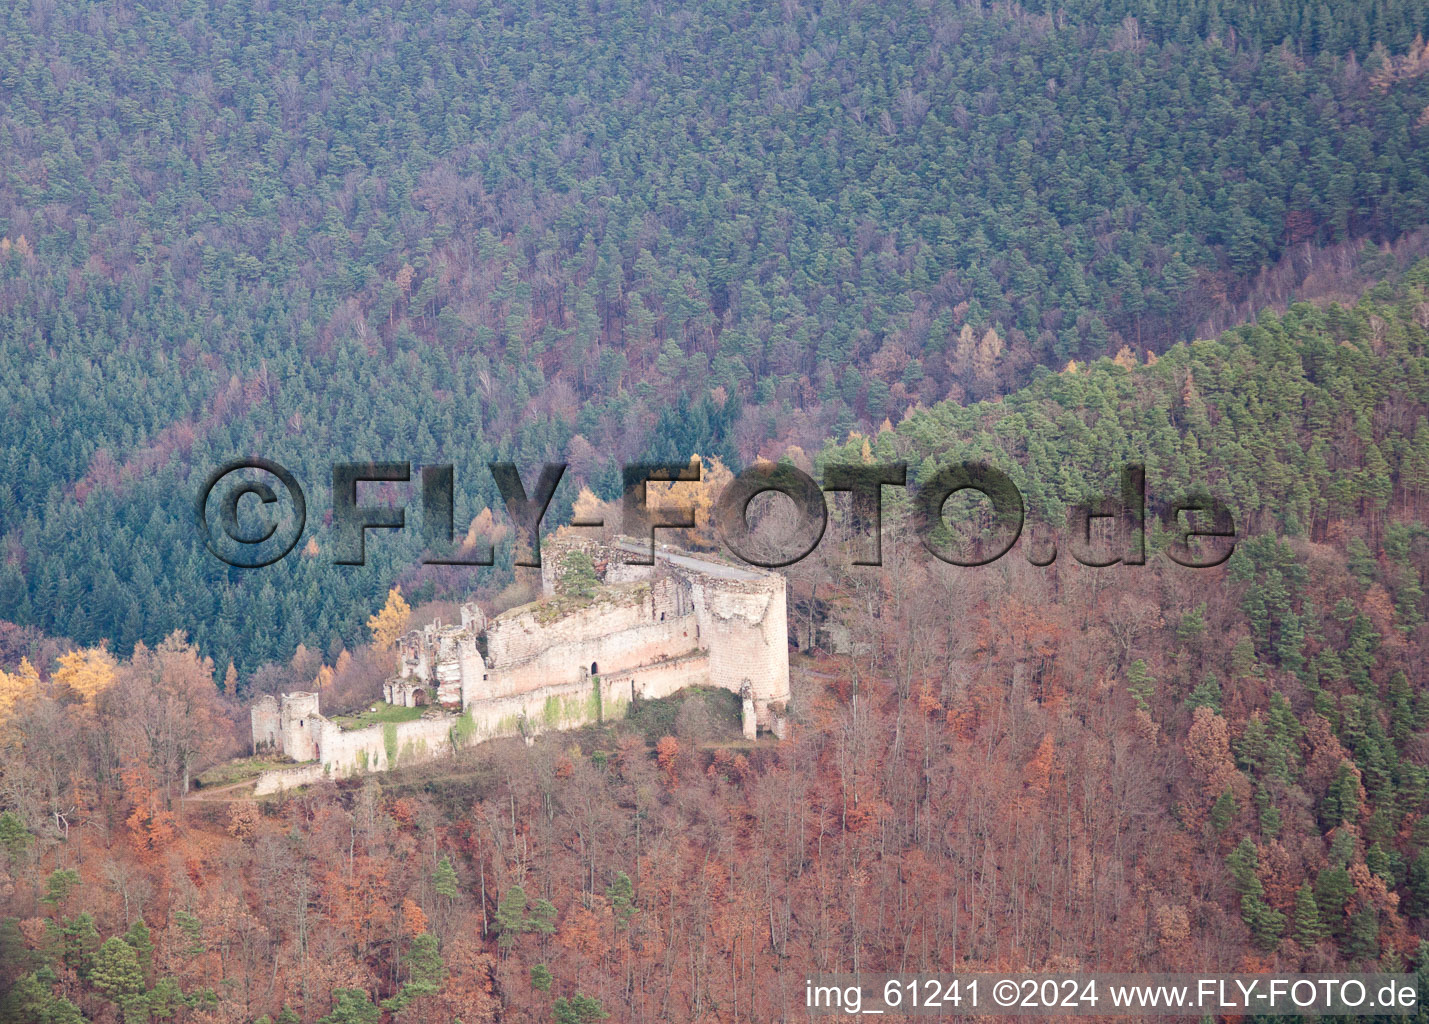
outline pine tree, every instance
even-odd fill
[[[1362,484],[1361,492],[1371,511],[1377,514],[1384,512],[1393,493],[1393,483],[1388,463],[1377,445],[1372,443],[1367,445],[1363,457]]]
[[[610,901],[612,910],[618,927],[624,927],[635,913],[633,886],[628,875],[623,871],[618,873],[616,879],[606,888],[606,896]]]
[[[1362,585],[1367,586],[1374,581],[1378,568],[1377,564],[1364,541],[1359,535],[1350,538],[1347,546],[1348,566],[1350,571]]]
[[[439,991],[443,983],[445,975],[445,967],[440,953],[438,939],[428,931],[414,937],[410,948],[402,959],[409,972],[408,987],[416,994],[433,994]]]
[[[144,1009],[152,1018],[160,1021],[173,1019],[177,1009],[185,1005],[187,1001],[178,983],[174,978],[166,976],[158,979],[151,990],[142,997]],[[138,1014],[134,1019],[142,1020],[146,1019],[136,1005],[141,997],[132,996],[128,1005],[136,1008],[132,1012]]]
[[[1129,667],[1127,671],[1127,689],[1139,709],[1146,712],[1151,710],[1149,701],[1154,694],[1156,680],[1152,677],[1144,660],[1138,658]]]
[[[1429,916],[1429,847],[1424,847],[1411,863],[1408,870],[1406,884],[1409,894],[1409,912],[1416,917]]]
[[[1267,839],[1272,839],[1278,835],[1283,823],[1282,816],[1278,808],[1272,803],[1268,803],[1260,810],[1259,821],[1262,836]]]
[[[1190,648],[1198,645],[1204,637],[1206,603],[1202,602],[1193,609],[1182,616],[1177,626],[1177,640],[1182,646]]]
[[[1321,805],[1321,820],[1323,825],[1328,828],[1355,821],[1359,815],[1359,781],[1351,765],[1342,761]]]
[[[1353,891],[1353,885],[1347,870],[1342,866],[1328,866],[1319,872],[1314,889],[1314,894],[1323,918],[1331,933],[1338,936],[1343,930],[1345,907]]]
[[[1209,814],[1209,821],[1212,827],[1218,834],[1224,833],[1234,820],[1238,810],[1232,790],[1228,787],[1222,792],[1213,805]]]
[[[1401,474],[1403,485],[1421,501],[1429,491],[1429,419],[1420,418],[1415,430],[1412,442],[1404,453]]]
[[[1249,838],[1244,838],[1227,859],[1232,875],[1233,888],[1241,897],[1242,919],[1250,930],[1255,944],[1266,951],[1277,948],[1286,923],[1284,915],[1270,906],[1263,898],[1263,885],[1258,876],[1258,855],[1254,845]]]
[[[1384,879],[1389,886],[1393,886],[1395,882],[1394,872],[1391,866],[1392,862],[1390,854],[1385,850],[1382,844],[1375,842],[1365,853],[1365,864],[1371,873]]]
[[[454,900],[460,897],[460,889],[457,876],[449,858],[445,854],[433,870],[433,889],[436,894],[450,900]]]
[[[549,935],[555,932],[558,913],[556,907],[548,900],[544,898],[537,898],[532,906],[531,913],[526,922],[527,930],[543,935]]]
[[[519,886],[511,886],[499,900],[495,916],[495,925],[498,932],[498,946],[507,951],[514,944],[518,936],[527,930],[526,923],[526,911],[529,900],[523,888]]]
[[[113,936],[105,941],[99,948],[89,980],[93,987],[116,1003],[124,1004],[128,997],[141,993],[144,988],[144,980],[138,957],[133,948],[119,936]]]
[[[1248,773],[1258,773],[1261,769],[1268,742],[1267,732],[1263,718],[1259,712],[1254,712],[1247,721],[1236,748],[1238,766]]]
[[[570,999],[558,998],[553,1005],[553,1017],[556,1024],[589,1024],[606,1019],[608,1015],[598,1000],[577,992]]]
[[[1294,940],[1303,947],[1310,948],[1330,934],[1321,917],[1311,886],[1306,882],[1300,886],[1296,893],[1294,912]]]
[[[1351,916],[1345,943],[1345,953],[1351,960],[1368,961],[1377,958],[1380,950],[1379,937],[1379,923],[1377,911],[1372,904],[1367,903]]]
[[[66,924],[63,930],[65,963],[77,972],[82,979],[88,977],[93,967],[96,951],[101,948],[100,938],[92,916],[86,912],[78,915]]]
[[[125,940],[135,952],[141,971],[147,975],[151,967],[154,948],[150,931],[143,919],[137,919],[130,927],[124,936]]]
[[[33,839],[32,835],[24,826],[20,818],[12,811],[0,812],[0,847],[3,847],[12,864],[17,865],[23,863]]]
[[[381,1010],[371,1002],[368,993],[360,989],[339,988],[333,992],[334,1007],[331,1013],[319,1020],[318,1024],[378,1024],[382,1016]]]
[[[73,1003],[61,996],[54,995],[50,987],[55,975],[47,970],[48,979],[43,981],[35,973],[27,974],[18,979],[0,999],[0,1021],[18,1024],[86,1024],[86,1019]]]
[[[1188,710],[1194,712],[1197,707],[1207,707],[1219,715],[1221,711],[1222,691],[1219,681],[1214,673],[1208,672],[1186,698],[1185,705]]]
[[[380,1008],[398,1014],[419,997],[434,995],[440,992],[445,981],[446,971],[440,952],[437,937],[428,932],[423,932],[413,938],[410,948],[402,957],[402,962],[408,971],[408,980],[393,997],[383,1001]]]
[[[1272,951],[1277,948],[1286,926],[1285,915],[1271,907],[1260,895],[1242,898],[1242,918],[1250,928],[1253,942],[1262,950]]]

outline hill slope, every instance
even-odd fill
[[[808,445],[948,397],[984,398],[1020,384],[1034,366],[1166,345],[1258,268],[1292,250],[1354,238],[1391,239],[1429,220],[1422,3],[1399,0],[1326,20],[1319,6],[1114,5],[1045,15],[1018,8],[705,4],[679,11],[633,2],[549,9],[523,2],[443,10],[424,4],[310,3],[260,10],[218,5],[98,7],[64,0],[0,14],[0,532],[6,539],[5,615],[88,642],[109,635],[122,651],[195,618],[204,649],[247,668],[306,643],[330,650],[361,635],[352,608],[371,603],[416,556],[410,545],[377,544],[373,572],[343,575],[288,565],[245,580],[200,556],[186,506],[208,469],[233,455],[259,452],[318,482],[335,458],[458,461],[458,524],[496,501],[484,461],[560,459],[610,497],[618,461],[705,451],[742,464],[771,436]]]

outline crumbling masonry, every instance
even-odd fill
[[[608,544],[563,535],[542,545],[543,599],[507,611],[488,621],[475,604],[462,606],[460,625],[432,624],[399,639],[399,672],[383,684],[383,698],[388,704],[429,709],[417,720],[345,730],[320,714],[316,693],[294,693],[260,699],[252,711],[254,749],[275,749],[305,764],[264,774],[258,785],[259,794],[330,777],[385,770],[400,762],[444,755],[468,744],[498,737],[525,736],[622,717],[631,700],[664,697],[692,684],[724,688],[743,696],[743,732],[752,740],[760,728],[782,736],[790,689],[785,580],[777,574],[659,545],[652,565],[629,564],[643,549],[627,540]],[[569,584],[571,566],[584,566],[590,560],[579,587]]]

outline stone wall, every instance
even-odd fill
[[[467,744],[500,737],[533,736],[549,731],[569,729],[624,717],[633,698],[654,699],[670,695],[687,686],[709,684],[709,662],[705,651],[694,651],[682,657],[668,658],[614,673],[599,675],[599,702],[596,698],[596,680],[588,677],[476,701],[465,710],[468,723],[457,731],[466,733]]]
[[[258,700],[251,710],[252,742],[253,754],[263,749],[278,749],[281,737],[280,714],[278,701],[272,695],[265,695]]]
[[[711,684],[708,651],[700,650],[687,655],[658,662],[628,671],[602,677],[602,683],[614,693],[628,701],[637,697],[641,699],[656,699],[667,697],[688,686],[706,686]]]
[[[653,617],[662,621],[692,615],[694,611],[691,589],[687,582],[667,572],[662,572],[650,580]]]
[[[691,616],[684,619],[650,622],[607,635],[598,635],[579,642],[559,642],[556,635],[532,658],[506,669],[491,667],[478,699],[513,695],[547,686],[580,683],[589,676],[594,664],[596,675],[604,676],[690,653],[702,645],[698,625]]]
[[[381,724],[346,731],[330,721],[325,721],[320,741],[322,764],[335,779],[372,771],[385,771],[396,766],[452,754],[452,729],[458,720],[456,715],[436,715],[414,721]]]
[[[599,698],[597,702],[594,680],[587,680],[547,686],[521,693],[481,700],[469,706],[464,713],[469,722],[469,743],[504,737],[529,737],[550,731],[575,728],[609,718],[623,718],[629,695],[620,695],[602,678]]]
[[[487,668],[504,669],[535,657],[555,643],[571,644],[600,639],[618,632],[658,620],[651,607],[649,588],[634,584],[603,593],[585,605],[574,605],[562,614],[560,603],[539,603],[510,610],[487,625]]]
[[[590,678],[535,688],[526,692],[473,701],[461,715],[439,714],[416,721],[376,725],[348,731],[318,715],[320,761],[260,774],[254,793],[258,797],[329,779],[348,778],[449,755],[457,749],[496,738],[526,737],[624,718],[633,698],[654,699],[668,696],[688,686],[711,684],[708,652],[702,650],[599,677],[599,699],[596,695],[596,681]]]
[[[393,767],[450,755],[453,751],[453,728],[458,722],[457,715],[439,714],[414,721],[382,724],[351,730],[344,730],[334,722],[319,716],[316,743],[321,753],[321,760],[288,768],[270,770],[259,775],[254,792],[255,797],[279,792],[323,780],[350,777],[373,771],[386,771]]]
[[[327,775],[323,765],[314,763],[287,768],[270,770],[258,775],[253,793],[254,797],[272,794],[322,781]]]

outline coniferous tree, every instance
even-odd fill
[[[1293,937],[1297,943],[1306,948],[1312,947],[1330,934],[1322,919],[1311,886],[1307,883],[1301,885],[1296,892],[1293,922]]]

